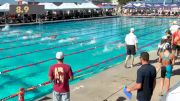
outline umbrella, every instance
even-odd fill
[[[163,4],[154,4],[154,8],[163,8]]]
[[[178,8],[180,5],[176,4],[171,4],[170,7],[173,8]]]
[[[151,4],[145,4],[147,8],[152,8],[154,6]]]
[[[130,3],[122,7],[128,9],[132,9],[136,7],[132,4]]]

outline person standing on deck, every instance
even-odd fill
[[[171,40],[172,46],[172,52],[174,55],[177,51],[177,58],[180,52],[180,26],[177,31],[173,33],[172,38],[172,42]]]
[[[134,55],[135,55],[138,48],[137,44],[138,42],[137,37],[136,39],[136,35],[134,35],[134,28],[131,28],[130,31],[130,33],[126,35],[125,40],[126,48],[127,52],[127,56],[125,62],[125,68],[127,68],[127,63],[130,57],[132,56],[131,68],[132,66],[133,68],[134,63],[133,65],[134,61]]]
[[[73,73],[70,66],[66,64],[63,63],[64,57],[63,53],[61,52],[57,52],[56,55],[57,63],[51,66],[49,72],[49,79],[53,81],[54,82],[53,93],[53,101],[70,101],[70,96],[69,83],[69,79],[71,79],[72,81],[73,77]]]
[[[170,53],[171,49],[172,48],[165,46],[165,50],[160,54],[159,62],[161,63],[161,79],[162,77],[161,81],[160,90],[161,88],[160,93],[159,95],[161,96],[163,95],[163,91],[164,81],[166,85],[166,92],[167,94],[170,88],[170,80],[172,73],[172,66],[173,66],[175,62],[175,57],[173,53],[172,55],[171,51]]]
[[[149,63],[149,54],[146,52],[142,52],[140,56],[140,59],[142,66],[138,69],[137,74],[136,84],[132,87],[127,87],[127,91],[130,92],[138,90],[137,91],[137,101],[150,101],[153,93],[154,87],[155,89],[156,81],[156,68],[152,65]]]
[[[175,31],[176,32],[180,26],[177,24],[177,21],[173,21],[171,26],[170,29],[170,30],[173,35]]]

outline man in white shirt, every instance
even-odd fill
[[[173,21],[172,26],[170,28],[171,33],[174,34],[174,32],[176,32],[180,26],[177,24],[177,21]]]
[[[136,35],[134,35],[134,28],[131,28],[130,31],[130,33],[126,35],[125,40],[127,52],[127,56],[125,62],[125,66],[127,69],[127,62],[132,55],[132,58],[131,67],[133,67],[134,59],[134,55],[135,55],[138,48],[137,45],[138,41],[136,37]]]

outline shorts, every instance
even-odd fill
[[[167,67],[162,67],[161,70],[161,78],[166,78],[170,79],[172,75],[172,66],[170,65],[165,66]]]
[[[180,51],[180,46],[173,44],[172,46],[172,50],[176,50]]]
[[[70,93],[69,92],[65,93],[60,93],[53,91],[53,101],[70,101]]]
[[[166,72],[166,68],[165,67],[161,67],[161,78],[165,78]]]
[[[135,55],[136,53],[135,45],[129,45],[125,46],[127,47],[127,55]]]
[[[167,65],[166,68],[166,78],[170,79],[172,75],[172,65]]]

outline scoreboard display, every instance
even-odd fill
[[[45,12],[45,10],[44,5],[10,5],[10,9],[9,13],[12,14],[44,14]]]

